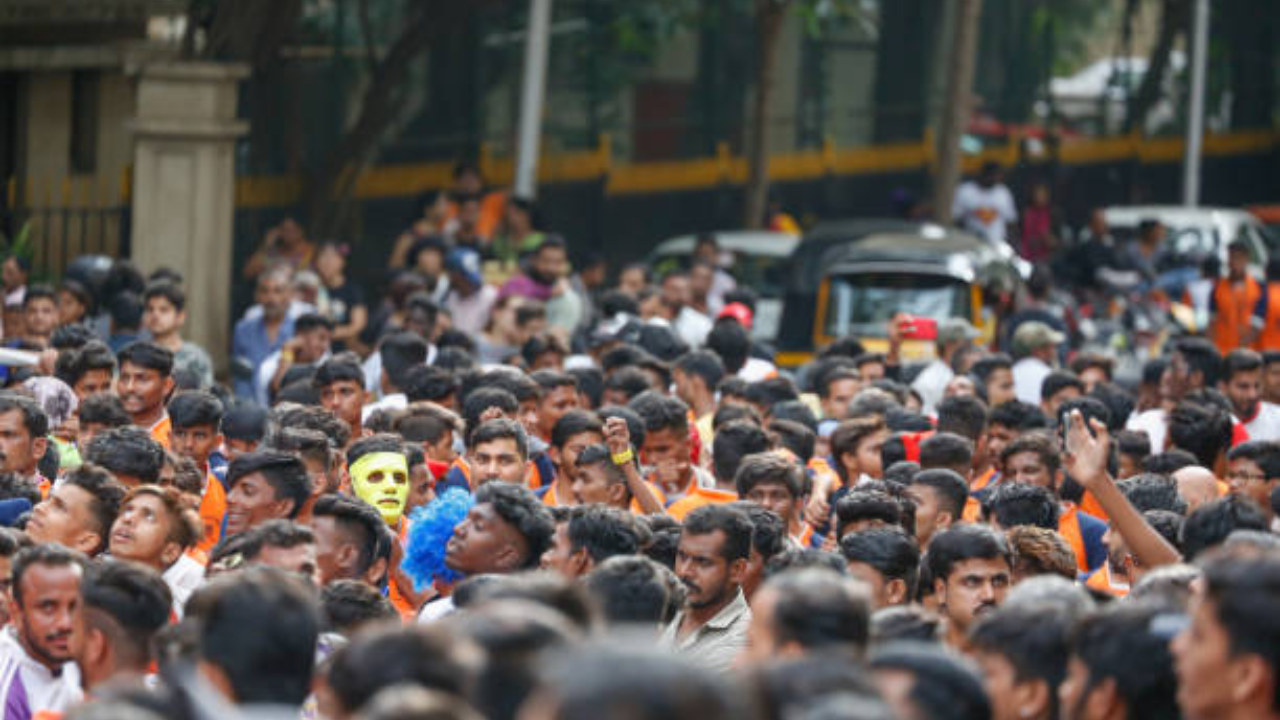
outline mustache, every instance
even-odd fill
[[[681,581],[688,591],[695,594],[701,593],[701,588],[693,582],[682,578]]]

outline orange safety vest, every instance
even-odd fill
[[[667,514],[683,523],[686,515],[699,507],[712,504],[719,504],[738,501],[738,493],[713,489],[706,489],[695,486],[685,497],[677,501],[667,508]]]
[[[1078,514],[1078,508],[1072,503],[1063,503],[1066,507],[1060,518],[1058,531],[1075,553],[1077,566],[1080,572],[1089,572],[1087,553],[1079,523]]]
[[[1280,350],[1280,282],[1268,284],[1266,313],[1263,327],[1257,340],[1255,349],[1261,351]]]
[[[388,575],[388,599],[396,609],[404,622],[411,622],[416,616],[418,610],[407,597],[402,594],[396,579],[394,568],[390,568]],[[410,522],[407,517],[400,520],[397,541],[403,546],[407,545]]]
[[[829,477],[831,481],[831,489],[833,490],[842,486],[843,484],[838,473],[832,468],[825,458],[815,457],[811,458],[807,465],[807,469],[815,480],[821,477]]]
[[[992,466],[983,474],[974,480],[970,487],[971,494],[978,492],[989,486],[995,478],[997,474],[996,468]]]
[[[207,473],[206,486],[198,511],[204,527],[204,537],[196,544],[195,549],[207,555],[219,542],[222,523],[227,509],[226,493],[220,481],[211,473]]]
[[[1233,282],[1228,278],[1219,279],[1214,288],[1212,296],[1216,310],[1210,324],[1208,334],[1221,353],[1225,354],[1241,346],[1243,340],[1250,326],[1255,308],[1262,296],[1262,287],[1256,280],[1246,275],[1243,282]]]
[[[1084,493],[1080,503],[1080,510],[1105,522],[1109,521],[1109,518],[1096,498],[1090,491],[1086,490]]]

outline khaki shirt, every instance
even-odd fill
[[[734,600],[703,625],[683,638],[678,637],[680,627],[685,617],[685,612],[681,611],[664,630],[659,642],[660,647],[672,649],[685,656],[697,665],[714,671],[727,672],[745,647],[747,640],[747,630],[752,618],[752,613],[743,593],[739,590]]]

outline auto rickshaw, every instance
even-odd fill
[[[846,335],[856,337],[870,353],[886,351],[888,322],[900,314],[939,320],[951,317],[967,318],[984,334],[983,341],[989,342],[995,334],[995,313],[989,306],[989,291],[1012,292],[1028,269],[1007,246],[997,245],[973,235],[933,224],[898,221],[853,221],[820,225],[800,243],[792,258],[778,342],[777,364],[793,368],[811,360],[816,350]],[[923,337],[904,341],[901,351],[904,360],[927,360],[934,356],[934,341]]]

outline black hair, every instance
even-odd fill
[[[481,444],[504,438],[508,438],[514,441],[518,455],[523,459],[529,459],[529,443],[527,435],[519,422],[503,418],[483,422],[473,431],[468,439],[468,448],[476,448]]]
[[[49,419],[42,406],[31,397],[11,392],[0,392],[0,415],[15,411],[22,415],[22,423],[31,440],[44,437],[50,432]]]
[[[1142,473],[1119,482],[1118,487],[1132,505],[1141,512],[1153,510],[1163,510],[1185,516],[1188,509],[1186,502],[1179,496],[1177,482],[1167,476],[1151,473]]]
[[[1049,427],[1049,420],[1039,407],[1016,400],[1010,400],[992,408],[988,422],[989,425],[1000,425],[1010,429],[1023,431]]]
[[[605,382],[603,373],[598,367],[578,367],[564,371],[574,379],[579,393],[586,396],[589,408],[595,408],[601,405]]]
[[[863,563],[875,569],[887,581],[902,580],[906,586],[905,598],[912,598],[915,594],[921,556],[919,545],[915,538],[900,526],[889,525],[846,534],[839,540],[839,549],[846,561]]]
[[[476,671],[474,646],[443,626],[416,626],[404,629],[397,625],[382,625],[357,635],[350,644],[335,653],[328,671],[328,681],[339,703],[348,714],[366,706],[382,690],[398,684],[407,684],[443,693],[460,701],[470,689]]]
[[[1068,639],[1073,626],[1073,620],[1068,613],[1055,610],[1051,605],[1031,605],[999,607],[978,619],[969,632],[969,643],[979,652],[999,654],[1013,670],[1014,678],[1017,683],[1036,681],[1043,682],[1046,688],[1050,717],[1058,717],[1058,688],[1066,678],[1068,658]]]
[[[788,546],[788,529],[785,521],[775,513],[757,504],[744,501],[736,501],[727,505],[745,513],[752,524],[752,548],[766,562],[786,550]]]
[[[390,453],[404,455],[403,445],[404,439],[399,435],[387,433],[379,433],[356,440],[347,449],[345,455],[348,467],[354,464],[363,456],[374,453]]]
[[[400,331],[386,337],[381,342],[378,352],[382,362],[382,368],[393,387],[402,389],[405,383],[408,371],[413,367],[423,364],[426,359],[428,348],[426,341],[414,332]]]
[[[819,351],[819,357],[824,359],[834,357],[840,357],[850,359],[863,355],[866,351],[861,342],[853,335],[847,335],[836,340]]]
[[[116,359],[108,346],[98,340],[93,340],[76,349],[60,352],[56,361],[54,374],[56,378],[73,387],[91,371],[106,371],[114,374],[116,367]]]
[[[780,403],[799,399],[799,393],[793,382],[787,378],[779,376],[749,383],[746,390],[746,399],[752,403],[768,409]]]
[[[1131,415],[1136,405],[1136,401],[1132,394],[1115,384],[1108,382],[1098,383],[1089,393],[1088,397],[1101,401],[1107,408],[1111,418],[1108,428],[1110,432],[1115,433],[1122,431],[1127,420]]]
[[[801,424],[812,431],[816,432],[818,424],[818,419],[811,408],[803,400],[788,400],[776,403],[769,410],[769,415],[774,419],[790,420]]]
[[[762,421],[758,412],[750,405],[735,403],[721,404],[717,408],[712,417],[712,425],[713,433],[729,423],[736,421],[745,421],[760,426]]]
[[[1142,512],[1143,517],[1152,528],[1158,533],[1173,547],[1182,553],[1183,549],[1181,542],[1181,531],[1185,521],[1185,516],[1172,511],[1155,509]]]
[[[938,432],[921,441],[919,451],[919,462],[924,469],[935,469],[939,468],[954,469],[969,468],[972,461],[974,450],[974,443],[968,439],[955,434]]]
[[[612,557],[599,564],[583,581],[584,588],[594,597],[607,623],[612,624],[645,623],[655,625],[665,619],[672,604],[672,598],[663,574],[671,571],[646,557],[631,555]]]
[[[752,547],[753,525],[747,514],[735,508],[726,507],[722,505],[707,505],[696,508],[686,516],[682,529],[682,534],[703,536],[719,531],[724,535],[725,539],[722,545],[722,557],[729,563],[748,559]]]
[[[165,448],[144,430],[131,425],[122,427],[110,428],[94,435],[86,449],[85,460],[111,472],[136,478],[145,484],[152,484],[158,481],[165,459]]]
[[[978,675],[966,662],[934,645],[918,643],[893,643],[878,649],[872,654],[869,664],[872,670],[896,670],[908,673],[914,678],[908,697],[924,718],[935,720],[984,720],[991,716],[991,705]]]
[[[970,367],[970,373],[985,385],[989,384],[991,376],[998,370],[1012,370],[1013,362],[1011,357],[1002,353],[995,353],[979,359]]]
[[[1103,681],[1112,680],[1115,691],[1124,701],[1129,716],[1148,718],[1152,720],[1176,720],[1182,716],[1176,703],[1177,685],[1168,637],[1153,630],[1159,612],[1156,608],[1139,602],[1120,604],[1085,618],[1078,624],[1070,638],[1070,655],[1087,667],[1089,674],[1088,685],[1081,694],[1082,701]]]
[[[573,553],[584,549],[593,562],[600,563],[611,557],[634,555],[638,550],[640,540],[634,520],[629,513],[601,505],[588,505],[572,508],[567,525],[567,535]]]
[[[1252,557],[1219,557],[1204,567],[1205,595],[1210,600],[1209,607],[1227,635],[1232,656],[1250,654],[1260,656],[1269,668],[1272,676],[1271,710],[1280,709],[1280,685],[1275,679],[1280,672],[1280,622],[1274,610],[1280,600],[1280,563],[1275,554]]]
[[[338,448],[345,447],[351,435],[351,430],[347,423],[321,407],[310,405],[295,405],[279,405],[273,412],[273,424],[275,428],[271,434],[276,435],[283,429],[303,429],[317,431],[328,438],[333,447]],[[226,429],[227,421],[224,414],[224,434],[231,438]]]
[[[857,487],[838,499],[835,504],[835,513],[837,520],[837,538],[842,537],[850,526],[860,522],[879,521],[886,525],[902,527],[903,523],[902,507],[898,500],[885,492]]]
[[[405,394],[410,403],[422,401],[442,402],[458,391],[459,383],[453,373],[435,366],[416,365],[410,368],[404,375],[404,385],[400,388]]]
[[[1059,370],[1050,373],[1043,379],[1040,394],[1043,399],[1048,400],[1066,388],[1075,388],[1079,393],[1083,394],[1085,390],[1083,383],[1076,374],[1068,371]]]
[[[1150,473],[1170,475],[1183,468],[1197,465],[1197,458],[1186,450],[1172,449],[1148,456],[1142,463],[1142,471]]]
[[[1122,430],[1114,434],[1119,454],[1133,456],[1142,461],[1151,455],[1151,444],[1149,436],[1143,431]]]
[[[522,486],[499,482],[490,482],[482,485],[475,493],[475,505],[490,504],[495,513],[511,526],[524,538],[529,552],[522,567],[529,568],[536,567],[542,555],[551,544],[555,528],[555,524],[550,512],[537,496]]]
[[[761,451],[743,457],[734,475],[738,496],[745,499],[760,484],[780,484],[790,493],[793,499],[799,499],[807,495],[806,488],[808,479],[803,468],[793,461],[776,453]]]
[[[1236,446],[1229,451],[1227,457],[1230,462],[1239,459],[1248,460],[1256,464],[1263,473],[1265,480],[1270,481],[1280,477],[1280,443],[1273,441],[1251,440]]]
[[[1000,459],[1002,463],[1007,463],[1009,459],[1018,454],[1029,453],[1035,454],[1053,476],[1061,469],[1062,462],[1061,453],[1052,439],[1041,433],[1029,433],[1017,437],[1002,450]]]
[[[841,651],[860,657],[867,643],[869,631],[870,597],[863,586],[842,575],[814,568],[787,571],[770,577],[761,589],[776,594],[773,616],[773,633],[779,645],[795,643],[808,652]]]
[[[1005,482],[996,485],[986,496],[982,503],[982,508],[984,516],[1006,530],[1018,526],[1027,525],[1057,531],[1061,511],[1058,498],[1052,491],[1045,487],[1023,483]]]
[[[1173,446],[1191,452],[1196,458],[1198,464],[1209,469],[1214,468],[1217,461],[1230,447],[1233,433],[1232,420],[1229,413],[1217,407],[1184,401],[1180,403],[1169,413],[1168,424],[1169,437]]]
[[[39,299],[45,299],[57,304],[57,295],[55,290],[52,286],[45,284],[32,284],[27,287],[22,304],[24,309],[33,301]]]
[[[225,673],[237,703],[301,706],[311,689],[315,649],[320,627],[319,611],[313,595],[300,579],[287,572],[271,567],[252,567],[245,570],[215,578],[197,592],[187,604],[188,616],[198,618],[200,657]],[[389,656],[383,658],[379,670],[385,669]]]
[[[816,568],[833,572],[842,575],[848,575],[847,565],[842,557],[835,553],[815,548],[799,548],[792,546],[766,561],[764,576],[767,579],[790,570],[809,568]]]
[[[830,396],[832,384],[841,381],[850,381],[860,382],[860,377],[856,371],[842,361],[815,373],[813,383],[813,388],[821,399]]]
[[[89,559],[81,553],[56,543],[42,543],[28,546],[19,550],[13,560],[10,576],[10,591],[14,600],[19,607],[23,607],[22,588],[22,580],[28,569],[34,565],[57,567],[78,567],[82,573],[86,572],[89,565]]]
[[[1263,356],[1256,351],[1245,348],[1238,348],[1229,352],[1223,357],[1222,368],[1222,382],[1229,383],[1236,373],[1258,371],[1263,368]]]
[[[243,454],[231,461],[227,471],[227,488],[232,488],[242,477],[255,473],[260,473],[272,488],[275,498],[289,500],[293,503],[288,517],[295,518],[311,493],[311,485],[305,466],[297,456],[270,450],[259,450]]]
[[[118,627],[118,631],[103,631],[123,663],[136,668],[146,667],[151,658],[151,640],[157,632],[168,625],[173,602],[169,587],[157,572],[138,564],[114,560],[104,560],[90,565],[81,586],[86,609],[105,613]]]
[[[335,326],[333,320],[319,313],[312,312],[300,315],[295,321],[294,326],[294,332],[296,336],[306,332],[319,329],[324,329],[332,332]]]
[[[39,486],[33,479],[15,472],[0,473],[0,500],[17,499],[27,499],[33,507],[41,502],[41,491]]]
[[[896,644],[935,644],[939,642],[939,629],[943,622],[937,614],[919,605],[909,604],[880,608],[871,617],[871,640],[873,647],[880,648]]]
[[[600,296],[601,317],[605,319],[612,318],[621,313],[637,316],[640,314],[639,305],[633,297],[617,289],[603,291]],[[647,277],[647,268],[644,269]]]
[[[549,332],[543,332],[532,335],[520,348],[520,356],[528,366],[532,366],[542,356],[549,353],[557,354],[563,357],[569,355],[569,350],[556,334]]]
[[[1181,530],[1181,544],[1184,556],[1190,560],[1194,559],[1204,551],[1222,543],[1235,530],[1251,530],[1268,531],[1269,523],[1262,510],[1252,501],[1240,496],[1228,495],[1203,504],[1188,515]]]
[[[714,392],[720,381],[724,378],[726,371],[724,364],[717,354],[708,350],[699,350],[687,353],[676,360],[673,368],[690,377],[700,378],[709,392]]]
[[[923,470],[915,474],[910,484],[927,486],[933,489],[937,495],[942,508],[951,514],[953,521],[959,520],[962,516],[964,507],[968,498],[968,487],[964,479],[956,472],[948,469],[938,468]]]
[[[751,351],[751,340],[748,332],[737,320],[730,318],[722,318],[715,322],[705,341],[706,347],[721,358],[726,374],[735,375],[746,363]]]
[[[766,430],[775,446],[781,447],[794,454],[801,463],[808,463],[815,453],[817,435],[813,430],[801,423],[792,420],[780,419],[774,419],[769,422]]]
[[[757,425],[743,421],[733,421],[718,429],[712,443],[712,465],[717,478],[726,483],[735,478],[744,459],[749,455],[765,452],[769,449],[769,440],[766,432]]]
[[[1176,341],[1174,345],[1174,352],[1181,355],[1186,361],[1192,373],[1198,371],[1202,374],[1204,387],[1215,387],[1220,379],[1222,368],[1222,357],[1216,346],[1206,339],[1198,337],[1187,337]]]
[[[76,322],[56,327],[50,337],[49,345],[60,352],[78,349],[97,338],[94,331],[82,322]]]
[[[119,351],[117,359],[121,368],[127,363],[158,372],[163,377],[169,377],[172,373],[174,362],[174,356],[172,352],[150,341],[138,341],[128,345]]]
[[[125,487],[103,468],[87,463],[70,471],[63,480],[63,484],[79,487],[93,497],[88,505],[94,527],[89,529],[99,537],[100,543],[95,549],[94,554],[107,547],[110,532],[118,513],[126,492]]]
[[[389,554],[392,549],[386,523],[373,507],[355,498],[341,495],[323,495],[316,499],[315,505],[311,512],[312,518],[333,518],[334,523],[357,549],[360,553],[356,568],[357,574],[364,575],[379,557]]]
[[[333,357],[321,364],[316,370],[311,379],[313,386],[317,389],[322,389],[338,382],[345,381],[354,382],[363,390],[365,383],[365,378],[362,368],[353,358],[345,357]]]
[[[185,311],[186,295],[180,284],[172,282],[161,280],[148,284],[142,294],[144,304],[154,298],[159,297],[168,301],[179,312]]]
[[[320,602],[324,627],[329,631],[347,635],[368,624],[396,620],[399,616],[393,604],[376,588],[360,580],[340,579],[326,584],[320,591]]]
[[[193,390],[180,392],[174,395],[167,405],[167,410],[174,429],[181,429],[202,426],[209,426],[217,430],[220,426],[223,413],[223,406],[216,396],[206,391]]]
[[[125,410],[119,397],[112,393],[103,392],[88,396],[79,406],[78,413],[81,425],[94,424],[110,428],[127,426],[132,424],[132,418]]]
[[[931,539],[926,557],[930,574],[934,578],[946,581],[957,563],[973,559],[996,560],[1004,560],[1012,570],[1013,564],[1013,553],[1005,536],[988,526],[970,523],[958,523],[943,530]]]
[[[627,406],[643,419],[647,433],[651,434],[663,430],[669,430],[682,434],[688,432],[688,406],[680,399],[649,390],[634,397]]]
[[[609,390],[621,393],[631,400],[651,389],[649,377],[637,367],[623,367],[610,374],[604,381],[604,390]]]
[[[224,413],[220,429],[223,435],[229,439],[253,441],[261,441],[265,435],[268,418],[267,412],[259,406],[251,402],[236,402],[227,407]]]
[[[247,531],[255,538],[245,553],[245,560],[255,561],[262,551],[268,547],[287,549],[308,545],[313,545],[316,541],[315,535],[310,526],[286,519],[270,519]]]
[[[489,407],[496,407],[505,414],[515,414],[519,409],[519,402],[514,394],[507,390],[497,387],[479,387],[465,396],[462,405],[463,417],[468,431],[474,430],[480,423],[480,418]]]
[[[976,444],[985,430],[988,422],[987,406],[980,399],[970,396],[953,396],[943,399],[937,408],[937,432],[942,433],[951,433],[968,439]]]
[[[569,440],[577,435],[590,432],[603,435],[603,423],[597,415],[588,411],[580,410],[571,410],[559,418],[552,429],[550,440],[551,446],[562,449]]]
[[[109,299],[108,305],[113,331],[120,332],[135,330],[140,326],[144,313],[144,305],[140,295],[130,290],[123,290]]]

